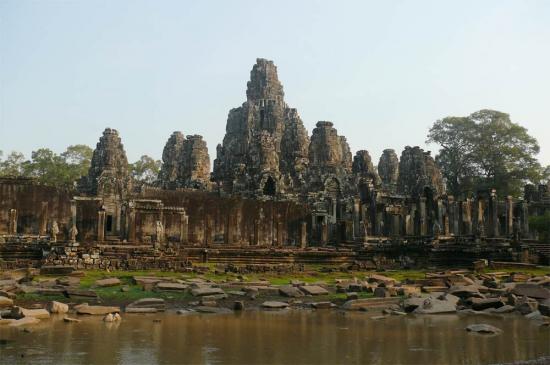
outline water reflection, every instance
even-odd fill
[[[219,363],[274,364],[302,363],[307,364],[485,364],[537,358],[550,355],[550,329],[539,327],[522,317],[462,317],[457,315],[390,317],[384,320],[373,320],[369,314],[325,311],[304,311],[262,312],[258,311],[231,315],[125,315],[122,322],[106,323],[95,317],[84,317],[81,323],[66,324],[59,317],[33,328],[32,334],[14,328],[0,327],[0,343],[0,363],[89,364],[215,364]],[[464,329],[467,324],[480,322],[492,324],[504,330],[500,336],[484,336],[468,333]]]

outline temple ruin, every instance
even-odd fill
[[[162,154],[162,166],[155,186],[133,185],[121,137],[115,129],[106,128],[96,146],[88,174],[80,179],[74,190],[64,190],[42,185],[29,178],[0,178],[0,255],[3,265],[14,266],[46,261],[91,267],[111,264],[125,256],[126,264],[142,255],[158,264],[164,257],[173,264],[179,259],[225,260],[327,262],[407,259],[421,263],[458,259],[469,260],[482,257],[538,261],[548,260],[549,250],[538,244],[529,228],[528,215],[539,215],[550,209],[550,194],[547,186],[527,186],[524,200],[497,196],[494,190],[480,191],[472,197],[454,197],[446,193],[443,179],[431,153],[418,147],[406,147],[399,157],[393,149],[385,149],[376,167],[367,149],[352,153],[345,137],[339,134],[332,121],[319,121],[309,136],[297,111],[285,104],[283,88],[272,60],[258,59],[251,72],[244,104],[229,111],[223,143],[217,145],[212,173],[208,147],[202,136],[175,132],[168,138]],[[31,254],[33,247],[41,247],[48,255]],[[111,256],[113,252],[132,252],[128,255]]]

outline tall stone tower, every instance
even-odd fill
[[[210,173],[210,159],[206,143],[200,135],[189,135],[185,138],[181,132],[176,131],[169,138],[164,148],[162,157],[163,163],[158,178],[159,185],[163,188],[168,189],[173,189],[182,187],[189,188],[207,189],[209,187]]]
[[[253,67],[246,91],[247,100],[240,107],[233,109],[229,112],[223,144],[217,146],[217,157],[214,163],[213,179],[228,193],[250,193],[257,195],[268,196],[299,191],[304,184],[303,174],[307,165],[309,138],[296,109],[289,108],[285,102],[283,88],[278,79],[277,69],[273,62],[263,59],[258,59]]]
[[[91,165],[87,175],[82,178],[79,183],[79,190],[85,193],[92,195],[112,196],[125,197],[131,189],[131,177],[128,168],[128,162],[125,151],[117,130],[106,127],[92,155]]]

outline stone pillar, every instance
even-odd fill
[[[394,236],[399,236],[400,234],[400,216],[396,214],[392,214],[391,217],[391,234]]]
[[[492,188],[489,201],[489,233],[491,237],[498,237],[499,235],[498,209],[498,202],[496,190]]]
[[[300,229],[300,247],[303,249],[307,247],[307,223],[305,222],[301,222]]]
[[[510,237],[513,235],[514,230],[513,226],[514,218],[514,207],[513,200],[512,196],[507,196],[506,201],[506,235]]]
[[[188,242],[188,222],[189,218],[187,214],[184,212],[180,215],[180,243],[184,245],[189,243]]]
[[[521,234],[520,234],[522,238],[528,238],[529,236],[528,208],[528,204],[525,200],[520,203],[521,224],[520,228],[521,232]]]
[[[284,234],[282,233],[284,233],[283,228],[284,230],[284,226],[283,222],[279,219],[277,223],[277,246],[283,246],[284,244],[284,237],[283,239]]]
[[[476,200],[476,207],[475,211],[476,215],[476,236],[484,237],[485,236],[484,215],[484,201],[478,197]]]
[[[360,228],[361,214],[361,203],[359,198],[355,198],[357,199],[354,199],[353,208],[353,235],[352,239],[355,240],[363,236],[363,231],[362,233]]]
[[[260,243],[260,220],[258,219],[257,218],[254,222],[254,232],[253,245],[258,246]]]
[[[47,234],[48,220],[48,202],[47,201],[41,203],[41,210],[39,226],[39,235],[44,236]]]
[[[428,222],[427,218],[426,201],[426,197],[420,197],[419,204],[419,210],[420,218],[419,216],[420,231],[420,235],[422,236],[426,236],[428,232]]]
[[[98,211],[97,231],[97,241],[99,242],[103,242],[104,240],[105,226],[106,213],[103,209]]]
[[[127,222],[128,228],[127,226],[128,241],[133,243],[136,242],[136,214],[135,208],[131,207],[130,207],[128,211],[128,218]]]
[[[11,209],[9,210],[8,219],[8,233],[9,235],[13,235],[17,234],[17,218],[18,214],[16,209]]]
[[[462,202],[462,223],[463,225],[462,234],[467,235],[472,235],[473,231],[472,222],[472,220],[471,201],[469,198]]]
[[[204,223],[204,241],[203,241],[205,246],[208,246],[212,244],[212,222],[211,218],[208,214],[205,218]]]
[[[71,200],[71,206],[70,204],[71,214],[71,219],[70,226],[75,226],[76,228],[77,214],[76,200]]]
[[[326,221],[324,219],[321,225],[321,245],[324,246],[328,243],[328,225]]]
[[[233,243],[233,234],[234,226],[232,223],[232,215],[230,210],[225,218],[224,239],[224,243],[227,245],[232,245]]]
[[[454,201],[454,197],[450,196],[448,198],[448,213],[449,219],[450,233],[455,236],[459,235],[459,211],[458,202]]]
[[[413,219],[410,213],[405,216],[405,235],[410,236],[414,235],[414,228]]]

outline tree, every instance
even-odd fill
[[[8,154],[6,159],[0,162],[0,176],[11,176],[15,177],[20,176],[24,176],[25,174],[24,168],[25,160],[24,155],[19,152],[13,151],[9,154]]]
[[[544,215],[538,216],[531,216],[529,219],[529,224],[530,228],[537,232],[539,235],[539,240],[542,242],[548,242],[550,239],[550,212],[546,212]]]
[[[447,182],[448,191],[455,196],[460,196],[472,191],[473,186],[472,177],[476,175],[477,173],[473,159],[474,157],[475,143],[470,132],[476,128],[475,123],[467,117],[448,117],[441,120],[436,121],[429,132],[427,143],[438,143],[441,147],[439,153],[435,158],[437,163],[441,170],[443,175]]]
[[[142,155],[139,160],[129,166],[131,174],[135,181],[139,183],[152,184],[156,181],[162,162],[159,160],[155,160],[151,157],[146,155]]]
[[[67,173],[67,177],[70,181],[74,181],[87,174],[91,164],[91,160],[93,155],[93,150],[89,146],[83,145],[70,145],[61,155],[66,165]]]
[[[63,158],[47,148],[41,148],[32,152],[31,156],[32,160],[28,162],[24,168],[29,176],[35,177],[41,182],[48,185],[57,186],[71,186],[72,182],[70,179],[70,172]]]
[[[529,135],[525,128],[512,122],[508,114],[492,110],[482,110],[465,117],[450,117],[437,121],[429,131],[427,142],[440,144],[441,148],[436,158],[442,171],[443,176],[447,179],[449,191],[453,194],[458,195],[464,194],[475,189],[495,188],[499,194],[520,196],[523,185],[528,182],[538,184],[543,176],[541,166],[535,157],[540,150],[536,139]]]

